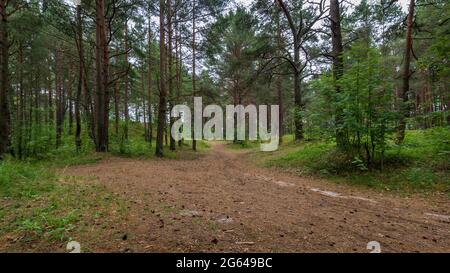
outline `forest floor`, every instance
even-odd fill
[[[367,246],[370,241],[380,242],[382,252],[450,252],[450,203],[446,196],[402,196],[311,178],[302,178],[279,170],[257,166],[248,151],[230,150],[225,143],[213,142],[208,152],[201,155],[177,159],[140,160],[109,157],[95,164],[67,168],[59,171],[64,178],[60,183],[75,183],[78,190],[83,185],[92,185],[110,192],[112,196],[93,191],[82,191],[81,195],[104,200],[116,199],[121,201],[91,207],[93,215],[70,238],[79,242],[84,252],[369,252]],[[36,238],[31,242],[21,242],[12,233],[0,239],[0,251],[6,250],[36,252],[40,251],[65,252],[65,243],[41,244]]]

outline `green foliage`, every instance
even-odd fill
[[[33,198],[41,193],[51,191],[53,188],[53,184],[49,182],[55,178],[54,174],[45,169],[34,164],[9,160],[0,161],[0,196],[8,198]]]
[[[29,163],[10,161],[4,161],[0,163],[0,196],[6,200],[10,200],[9,205],[3,207],[0,211],[0,218],[2,221],[11,214],[15,215],[14,222],[0,227],[0,233],[13,229],[18,231],[31,232],[38,236],[47,235],[52,239],[64,240],[64,234],[72,230],[77,219],[74,211],[69,212],[62,215],[56,214],[60,208],[60,203],[64,202],[56,196],[60,194],[67,189],[63,186],[55,184],[57,177],[54,173],[45,168]],[[25,204],[29,202],[40,202],[40,198],[50,195],[55,197],[49,199],[46,206],[27,210],[27,213],[22,212],[27,209]]]
[[[384,153],[386,145],[386,134],[393,130],[392,124],[396,117],[391,106],[392,95],[390,82],[386,80],[387,74],[384,70],[380,52],[376,49],[370,48],[363,44],[354,45],[345,57],[347,67],[343,76],[339,83],[342,91],[338,97],[338,104],[341,109],[344,109],[343,117],[344,121],[343,125],[350,151],[356,156],[364,157],[368,165],[372,164],[375,157]]]
[[[330,102],[336,101],[336,93],[333,78],[328,75],[322,75],[319,79],[313,80],[308,84],[307,95],[306,94],[307,105],[305,113],[305,134],[308,139],[329,139],[334,137],[335,131],[334,117],[335,113],[335,104]]]
[[[231,143],[228,145],[231,149],[236,150],[242,150],[253,149],[257,147],[259,147],[260,143],[259,141],[242,141],[239,143]]]
[[[113,142],[110,145],[110,150],[112,154],[121,156],[132,157],[153,157],[153,153],[151,152],[151,148],[149,142],[148,142],[143,139],[129,139],[128,141],[124,140],[125,141]]]
[[[16,224],[17,230],[33,234],[35,236],[45,236],[52,240],[56,240],[63,241],[68,239],[68,234],[75,229],[75,224],[80,220],[76,214],[76,209],[64,215],[55,215],[55,210],[58,208],[56,207],[49,206],[45,208],[38,208],[34,210],[30,215],[24,216],[20,219],[17,220]]]
[[[343,123],[340,129],[346,135],[346,144],[345,151],[349,157],[366,161],[356,164],[363,168],[376,166],[382,163],[388,140],[387,135],[394,130],[394,123],[396,119],[395,109],[392,108],[392,84],[386,71],[381,53],[377,48],[369,47],[364,43],[356,43],[344,54],[345,66],[345,71],[341,79],[336,83],[332,77],[324,76],[312,82],[309,88],[312,90],[310,96],[314,97],[314,101],[308,108],[308,130],[313,137],[328,138],[334,135],[336,129],[335,117],[335,109],[343,109]],[[339,85],[340,93],[336,93],[335,84]]]
[[[433,2],[433,5],[423,5],[423,8],[418,9],[417,18],[418,29],[422,30],[421,37],[426,37],[431,39],[418,39],[416,48],[426,48],[426,50],[422,53],[418,62],[419,67],[423,69],[429,69],[434,75],[434,81],[438,77],[448,77],[450,74],[449,62],[450,42],[449,24],[448,19],[450,15],[449,2],[447,1],[438,1]]]
[[[384,190],[392,190],[416,192],[431,192],[435,191],[450,193],[450,177],[449,173],[450,167],[450,128],[438,128],[422,131],[407,131],[405,142],[401,147],[390,142],[387,146],[385,162],[386,166],[384,170],[368,170],[366,162],[357,157],[352,158],[345,153],[337,151],[334,143],[326,143],[317,141],[295,145],[286,142],[276,154],[265,157],[262,155],[265,166],[284,168],[292,171],[300,175],[310,175],[327,177],[341,183],[349,183],[355,185],[364,185],[368,187]]]
[[[10,160],[0,162],[0,196],[2,203],[0,210],[0,235],[11,233],[18,237],[18,242],[22,243],[37,242],[41,244],[47,244],[53,242],[68,242],[81,229],[88,219],[94,218],[102,214],[105,209],[109,209],[116,201],[104,187],[93,184],[80,183],[69,177],[63,177],[54,173],[46,164],[29,163]]]
[[[228,102],[235,104],[241,104],[246,97],[246,93],[255,87],[259,72],[261,72],[258,66],[260,61],[259,56],[271,50],[269,40],[263,35],[257,31],[257,18],[244,8],[238,7],[235,11],[231,11],[217,18],[217,21],[211,24],[207,36],[208,43],[204,44],[203,49],[207,58],[207,63],[210,69],[209,72],[216,74],[220,77],[220,82],[217,82],[218,85],[223,85],[226,92],[228,92]]]
[[[315,141],[313,142],[305,143],[299,146],[288,146],[290,152],[280,157],[275,157],[267,162],[267,166],[273,166],[291,169],[295,170],[295,172],[302,175],[322,174],[336,173],[342,170],[341,168],[348,160],[343,161],[337,157],[342,155],[335,152],[333,143],[324,143]]]
[[[139,123],[133,122],[129,122],[129,138],[130,139],[126,140],[123,134],[123,130],[125,123],[121,121],[119,126],[120,130],[119,135],[110,134],[110,152],[114,155],[129,157],[142,157],[151,158],[155,155],[149,142],[145,140],[144,129],[143,125]]]

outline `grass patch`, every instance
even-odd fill
[[[441,192],[446,193],[450,196],[450,128],[438,128],[429,130],[407,132],[405,142],[400,146],[390,144],[386,153],[385,168],[382,172],[378,170],[367,170],[362,162],[355,158],[349,158],[344,154],[336,151],[334,143],[330,142],[316,141],[295,143],[291,136],[287,136],[279,150],[271,153],[261,153],[254,150],[252,155],[262,166],[282,168],[302,176],[316,176],[331,179],[339,183],[344,183],[356,185],[361,185],[372,188],[391,191],[412,192]]]
[[[54,185],[51,181],[55,179],[55,175],[42,167],[38,167],[30,163],[26,163],[11,161],[0,161],[0,197],[5,198],[33,198],[43,193],[53,191]]]
[[[120,157],[147,159],[154,159],[155,157],[156,137],[154,137],[151,144],[145,139],[143,124],[130,122],[129,127],[129,139],[125,140],[123,135],[118,136],[114,134],[110,136],[110,151],[112,155]],[[210,148],[207,142],[203,141],[197,141],[197,152],[192,151],[192,141],[183,141],[181,146],[176,145],[176,151],[170,151],[170,147],[168,145],[164,145],[164,154],[166,158],[175,159],[182,159],[197,158],[202,155]]]
[[[240,150],[244,150],[255,149],[261,146],[259,141],[242,141],[237,143],[232,142],[228,143],[227,147],[232,150],[236,150],[236,151]]]
[[[107,214],[113,209],[117,211],[124,211],[120,201],[103,187],[94,182],[85,183],[74,178],[59,176],[41,164],[37,164],[11,161],[2,161],[0,165],[0,244],[3,250],[24,252],[41,251],[64,251],[64,244],[73,239],[82,236],[89,224]],[[108,217],[107,221],[116,221],[116,217]]]

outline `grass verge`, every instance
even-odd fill
[[[340,183],[365,186],[371,188],[390,191],[431,193],[436,192],[447,194],[450,198],[450,128],[438,128],[429,130],[407,132],[405,142],[400,146],[390,144],[386,153],[385,166],[384,170],[368,170],[362,167],[358,161],[336,151],[335,144],[331,142],[315,141],[296,143],[291,136],[286,136],[279,150],[271,153],[264,153],[257,151],[256,143],[246,146],[230,144],[230,149],[250,149],[250,156],[262,166],[279,168],[287,170],[301,176],[312,176],[330,179]]]
[[[95,181],[82,181],[72,177],[63,177],[58,175],[43,164],[19,162],[9,160],[0,162],[0,251],[15,252],[64,252],[66,243],[72,240],[79,240],[89,235],[93,230],[101,227],[95,223],[100,220],[104,223],[118,220],[124,212],[124,207],[123,203]],[[112,211],[120,212],[111,215]],[[83,239],[84,242],[89,240]]]

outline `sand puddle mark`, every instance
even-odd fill
[[[450,216],[443,215],[431,213],[425,213],[425,216],[436,218],[447,221],[450,221]]]
[[[345,196],[339,193],[330,191],[326,191],[315,188],[314,188],[309,189],[312,191],[328,197],[346,199],[353,199],[368,202],[373,203],[377,203],[377,202],[371,199],[363,197],[355,196]]]

